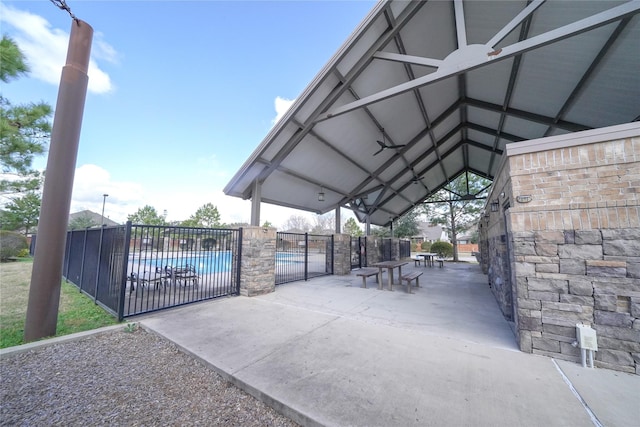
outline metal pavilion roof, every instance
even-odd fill
[[[340,206],[352,209],[361,221],[382,225],[400,216],[466,170],[492,180],[508,143],[640,120],[640,1],[454,1],[381,1],[375,7],[280,120],[223,190],[226,194],[324,214]],[[402,147],[383,149],[377,141]],[[318,201],[318,192],[323,192],[325,201]]]

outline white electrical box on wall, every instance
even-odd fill
[[[597,343],[596,331],[589,325],[580,324],[576,324],[576,329],[578,346],[582,349],[596,351],[598,350]]]

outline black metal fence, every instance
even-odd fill
[[[411,257],[411,241],[409,240],[400,240],[399,243],[399,255],[400,259],[408,258]]]
[[[131,227],[130,245],[126,277],[126,291],[123,296],[123,309],[125,317],[129,316],[223,296],[239,294],[242,229],[215,229],[137,225]]]
[[[381,260],[384,261],[388,261],[393,260],[392,247],[392,240],[390,239],[382,239],[381,246]]]
[[[239,293],[239,282],[242,233],[241,229],[217,229],[135,225],[129,224],[122,226],[69,231],[67,237],[63,276],[121,320],[126,317],[198,301]]]
[[[63,269],[63,276],[102,306],[120,319],[122,319],[121,301],[122,285],[124,281],[127,256],[127,226],[119,226],[69,231],[67,236]]]
[[[333,251],[334,241],[332,235],[318,235],[278,232],[276,242],[275,281],[277,285],[289,282],[308,279],[314,277],[333,274]]]
[[[124,226],[108,227],[68,231],[63,269],[63,276],[119,319],[162,309],[223,296],[239,294],[240,266],[242,251],[242,229],[219,229],[137,225],[128,223]],[[332,235],[318,235],[278,232],[276,243],[275,282],[279,284],[333,274],[334,239]],[[351,238],[351,268],[367,267],[367,237]],[[382,239],[381,245],[383,260],[392,258],[392,239]],[[410,257],[410,241],[400,241],[400,258]],[[30,248],[35,247],[35,235]]]
[[[351,268],[354,269],[366,267],[368,266],[367,257],[367,237],[351,237],[351,249],[350,253],[351,263]]]

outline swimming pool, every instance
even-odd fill
[[[164,256],[155,258],[151,257],[147,258],[134,255],[133,262],[148,267],[149,272],[158,268],[173,267],[183,267],[188,264],[194,266],[196,273],[200,275],[227,272],[231,270],[234,259],[231,251],[204,251],[200,252],[185,253],[173,256]],[[304,262],[304,253],[292,253],[276,252],[276,264],[290,264]]]

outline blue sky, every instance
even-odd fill
[[[169,220],[185,220],[208,201],[217,206],[224,222],[250,222],[250,202],[225,196],[222,189],[266,135],[278,117],[302,91],[375,5],[373,1],[66,1],[72,12],[94,28],[88,93],[77,161],[71,212],[86,209],[101,212],[103,196],[107,192],[105,216],[120,222],[143,205],[152,205],[161,215],[165,209]],[[2,94],[14,104],[44,100],[55,108],[59,81],[66,54],[71,17],[47,0],[31,1],[3,1],[0,5],[0,31],[14,39],[26,55],[31,69],[30,76],[2,85]],[[279,227],[292,215],[304,213],[262,203],[261,222],[268,221]],[[38,159],[36,166],[45,169],[47,156]]]

